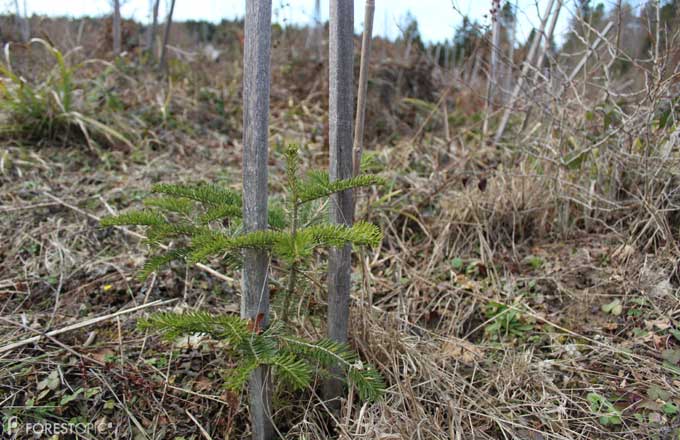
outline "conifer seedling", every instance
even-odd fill
[[[229,354],[237,366],[225,373],[225,386],[232,391],[243,390],[251,373],[261,365],[272,367],[276,379],[296,389],[311,387],[316,373],[328,374],[340,367],[362,400],[376,400],[384,388],[383,379],[376,369],[362,362],[348,345],[327,339],[312,341],[295,336],[288,309],[292,298],[297,295],[297,280],[302,267],[306,267],[317,250],[350,243],[356,246],[378,246],[382,238],[382,231],[369,222],[357,222],[352,226],[331,224],[327,221],[304,223],[301,214],[312,202],[327,199],[333,193],[384,183],[377,175],[367,174],[330,182],[327,172],[309,171],[304,178],[300,177],[300,161],[297,146],[289,146],[286,151],[286,201],[284,207],[274,205],[269,208],[269,229],[246,233],[242,229],[242,197],[240,193],[210,183],[188,184],[156,184],[151,191],[157,195],[145,200],[146,209],[128,212],[102,219],[102,226],[146,226],[148,241],[152,248],[174,243],[169,249],[148,258],[140,274],[143,279],[176,259],[195,264],[216,257],[238,264],[243,248],[265,249],[281,268],[286,279],[284,297],[275,319],[271,319],[267,328],[260,328],[259,322],[252,322],[233,315],[216,315],[202,311],[181,313],[167,312],[154,314],[140,322],[141,328],[158,330],[170,339],[189,334],[204,334],[227,343]]]

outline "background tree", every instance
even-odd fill
[[[501,40],[501,20],[500,16],[501,10],[500,0],[492,0],[492,7],[490,12],[492,23],[492,37],[490,51],[490,59],[487,83],[486,109],[483,127],[483,133],[486,137],[489,115],[493,111],[493,107],[496,102],[495,93],[495,88],[498,83],[499,60],[499,56]]]
[[[353,162],[352,155],[353,139],[352,134],[354,101],[353,84],[353,55],[354,7],[353,0],[330,0],[329,67],[329,111],[330,181],[349,178],[353,173]],[[346,342],[348,337],[349,304],[351,277],[351,245],[347,245],[330,249],[329,253],[328,274],[328,337],[338,342]],[[353,218],[353,203],[351,189],[332,196],[329,209],[331,223],[351,225]],[[326,383],[325,391],[327,399],[337,399],[342,394],[342,382],[338,380],[331,380]],[[340,404],[337,400],[332,405]]]
[[[176,0],[171,0],[171,4],[170,9],[168,14],[164,31],[163,40],[160,59],[159,64],[159,68],[164,72],[166,68],[167,56],[167,47],[169,40],[170,33],[172,24],[172,19]]]
[[[271,34],[271,0],[247,0],[246,8],[244,36],[243,129],[243,214],[244,227],[247,232],[268,229],[267,190],[268,129],[269,115]],[[268,268],[269,263],[266,251],[256,249],[246,249],[244,253],[242,288],[241,317],[245,319],[262,320],[262,325],[267,326],[269,313]],[[271,388],[269,383],[268,368],[261,366],[251,374],[249,388],[250,410],[253,438],[257,440],[265,440],[273,437],[273,426],[271,420]]]
[[[154,51],[157,23],[158,25],[158,16],[159,6],[160,0],[152,0],[151,14],[152,18],[150,26],[147,33],[146,50],[151,56],[155,56]]]
[[[19,0],[14,0],[15,5],[16,17],[17,23],[19,28],[21,41],[25,42],[29,41],[30,37],[30,26],[27,15],[27,8],[26,1],[24,1],[23,6],[23,14],[20,7]]]

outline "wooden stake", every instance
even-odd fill
[[[114,6],[112,26],[113,52],[114,56],[118,56],[121,51],[121,25],[120,4],[120,0],[114,0]]]
[[[375,4],[374,0],[366,0],[365,5],[364,31],[362,41],[359,82],[354,138],[354,154],[353,175],[356,176],[360,173],[361,159],[363,147],[365,117],[366,107],[367,86],[369,71],[368,73],[371,46],[372,40],[372,32],[374,16]]]
[[[268,225],[267,203],[268,199],[268,173],[267,168],[268,154],[271,36],[271,0],[247,0],[246,5],[244,44],[243,123],[243,217],[246,232],[266,229]],[[244,253],[241,312],[242,319],[262,320],[263,328],[268,324],[269,305],[268,274],[269,259],[266,250],[246,249]],[[249,391],[251,426],[254,440],[267,440],[273,438],[273,426],[271,418],[271,387],[268,367],[260,367],[250,376]]]
[[[353,89],[353,25],[354,9],[353,0],[330,0],[329,72],[329,113],[330,181],[352,177],[353,171],[352,157]],[[330,339],[340,342],[346,342],[348,337],[349,304],[351,276],[351,246],[348,244],[340,248],[331,248],[329,252],[328,295],[328,335]],[[332,196],[330,203],[330,223],[351,225],[353,217],[353,205],[352,192],[349,190]],[[332,380],[325,385],[325,398],[335,400],[329,405],[335,409],[339,409],[339,398],[342,394],[342,381]]]

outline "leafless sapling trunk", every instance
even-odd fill
[[[267,193],[268,128],[269,114],[271,34],[271,0],[247,0],[246,5],[244,44],[243,122],[243,218],[246,231],[264,230],[268,227]],[[262,326],[267,326],[269,309],[268,272],[269,260],[265,250],[246,249],[244,255],[242,286],[241,317],[260,322]],[[253,436],[253,440],[267,440],[273,438],[273,426],[271,420],[271,391],[269,369],[265,367],[260,367],[251,375],[249,385],[250,413]]]
[[[121,51],[121,25],[120,4],[120,0],[113,0],[113,15],[112,26],[113,52],[114,56],[118,56]]]
[[[364,30],[362,38],[362,43],[358,92],[354,139],[354,154],[353,175],[357,176],[360,172],[361,159],[363,147],[367,89],[369,72],[368,72],[372,39],[372,34],[375,5],[375,0],[365,0],[365,7]]]
[[[505,104],[508,97],[508,91],[511,89],[514,75],[514,56],[516,40],[517,23],[516,12],[518,7],[517,0],[516,0],[513,12],[512,24],[509,37],[508,62],[506,63],[503,81],[502,103]]]
[[[171,0],[171,4],[166,23],[164,31],[163,40],[160,59],[159,63],[159,67],[162,72],[166,70],[167,47],[169,40],[170,33],[172,24],[172,19],[176,0]]]
[[[313,22],[309,32],[306,44],[307,48],[313,47],[317,62],[323,60],[323,38],[321,16],[321,4],[320,0],[315,0],[313,16]]]
[[[158,23],[158,15],[160,0],[153,0],[152,17],[152,21],[147,33],[146,50],[151,56],[155,57],[154,49],[155,43],[156,34],[156,30]]]
[[[488,128],[488,124],[489,116],[492,112],[494,106],[497,101],[495,98],[496,88],[498,81],[498,63],[500,46],[501,24],[499,17],[500,9],[500,0],[492,0],[491,18],[492,22],[492,38],[490,52],[490,62],[487,83],[486,110],[483,125],[483,135],[485,138]]]
[[[25,42],[29,41],[30,37],[30,26],[28,21],[27,12],[26,2],[24,0],[24,10],[22,14],[22,12],[18,0],[15,0],[16,19],[19,27],[21,41]]]
[[[353,25],[354,9],[353,0],[330,0],[329,71],[329,125],[330,167],[329,174],[331,181],[352,177],[353,171],[352,145],[353,101]],[[348,337],[349,304],[351,277],[351,246],[348,244],[339,248],[331,248],[329,252],[328,275],[328,337],[335,341],[346,342]],[[329,209],[331,223],[351,225],[353,218],[353,205],[352,192],[349,190],[332,196]],[[331,407],[337,410],[342,392],[342,383],[338,380],[330,380],[325,387],[326,400],[333,400]]]
[[[510,117],[515,102],[521,90],[525,80],[533,63],[537,49],[543,37],[546,25],[553,8],[554,0],[549,0],[546,6],[546,10],[541,20],[540,27],[533,40],[523,66],[521,73],[515,86],[513,89],[512,94],[504,111],[498,128],[494,138],[494,143],[498,143],[502,137]]]
[[[540,51],[536,65],[536,72],[535,77],[537,77],[541,71],[542,67],[546,54],[550,51],[550,47],[553,37],[556,26],[562,6],[562,0],[557,0],[556,10],[552,16],[551,21],[548,27],[548,31],[542,48]]]

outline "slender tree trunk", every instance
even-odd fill
[[[508,58],[508,62],[506,65],[506,70],[504,74],[503,87],[502,102],[504,105],[507,101],[509,93],[507,92],[511,89],[514,73],[514,55],[516,40],[517,18],[516,19],[517,1],[513,10],[513,20],[510,35]]]
[[[244,227],[247,232],[266,229],[268,225],[267,205],[268,201],[267,182],[269,104],[270,87],[271,23],[271,0],[247,0],[246,5],[244,44],[243,121],[243,211]],[[244,251],[244,259],[242,285],[241,316],[246,319],[256,320],[261,319],[264,327],[268,324],[269,305],[268,274],[269,261],[266,251],[250,249]],[[273,427],[271,419],[271,385],[268,368],[260,367],[251,376],[249,386],[250,412],[253,440],[267,440],[273,438]]]
[[[113,15],[112,31],[113,35],[113,50],[114,56],[118,56],[121,51],[121,25],[120,4],[120,0],[114,0],[113,5],[114,6]]]
[[[562,6],[562,0],[557,0],[557,4],[555,12],[551,19],[543,46],[539,54],[538,59],[536,63],[536,67],[537,71],[534,77],[537,77],[542,68],[543,63],[546,53],[549,52],[552,40],[556,26]]]
[[[364,30],[362,38],[359,84],[355,124],[354,143],[353,149],[354,153],[353,175],[357,176],[360,172],[360,169],[363,146],[366,103],[370,56],[375,5],[374,0],[365,0],[365,9]]]
[[[23,15],[18,0],[15,0],[16,19],[19,27],[21,41],[25,42],[29,41],[30,37],[30,26],[28,22],[27,13],[26,3],[24,0],[24,10]]]
[[[551,14],[553,8],[554,0],[549,0],[545,13],[541,21],[540,28],[536,34],[533,41],[524,63],[522,71],[514,88],[508,104],[505,109],[500,123],[494,138],[494,143],[498,143],[500,140],[504,132],[510,117],[515,102],[522,88],[525,79],[534,60],[535,55],[544,33],[548,18]]]
[[[352,177],[353,171],[352,157],[353,85],[353,25],[354,9],[353,0],[330,0],[329,72],[329,115],[330,177],[331,181]],[[351,246],[348,244],[340,248],[333,248],[329,250],[328,299],[328,335],[330,339],[341,342],[346,342],[348,337],[349,302],[351,275]],[[353,207],[352,192],[349,190],[332,196],[330,204],[330,223],[351,225],[353,217]],[[342,382],[338,380],[330,380],[325,387],[325,396],[333,409],[339,409],[339,398],[342,394]]]
[[[155,58],[154,48],[155,44],[156,30],[158,22],[158,15],[160,0],[153,0],[152,19],[151,25],[148,31],[147,35],[146,50],[151,56]]]
[[[320,0],[315,0],[312,26],[309,31],[306,46],[308,48],[313,47],[316,59],[319,62],[323,60],[323,41],[321,17],[321,4]]]
[[[485,139],[486,137],[489,117],[497,101],[495,98],[496,88],[498,80],[498,57],[500,46],[501,23],[499,19],[500,5],[500,0],[492,0],[492,8],[491,12],[492,26],[492,36],[490,56],[490,63],[487,81],[487,85],[486,108],[482,131]]]
[[[167,47],[169,40],[170,33],[172,24],[172,19],[176,0],[172,0],[170,10],[168,14],[163,37],[163,42],[161,50],[161,54],[160,58],[159,67],[162,71],[166,71],[167,53]]]

